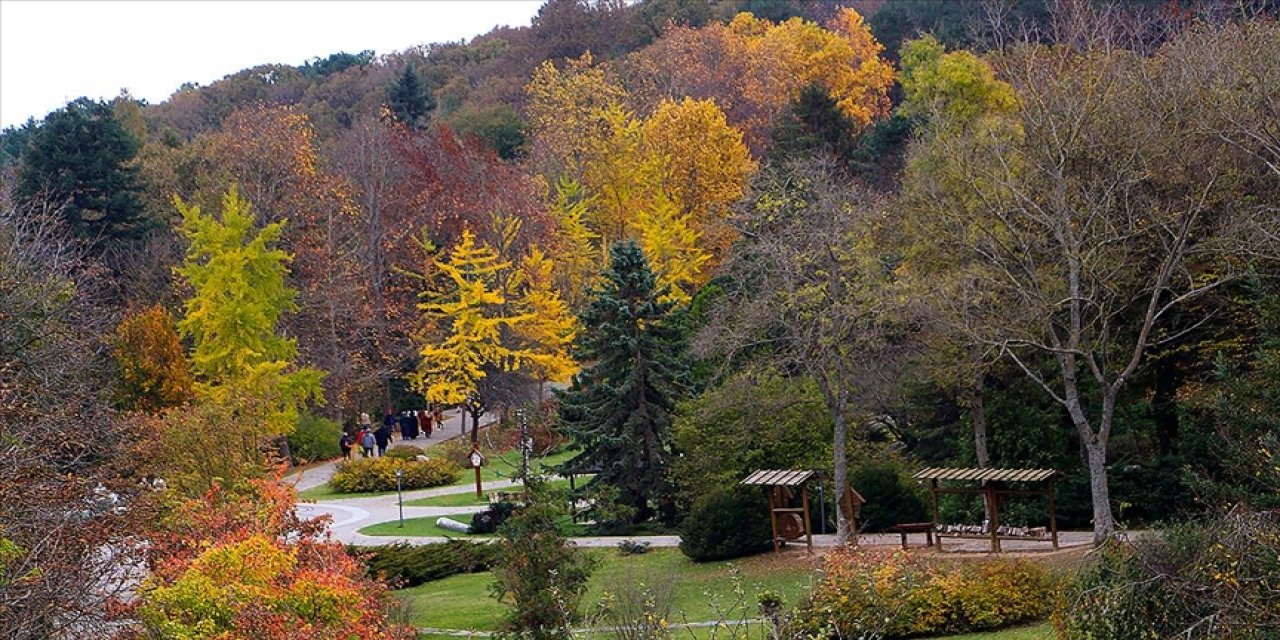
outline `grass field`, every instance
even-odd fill
[[[587,551],[601,560],[591,579],[584,605],[598,602],[607,590],[642,582],[670,595],[673,622],[713,620],[721,617],[717,611],[731,617],[747,613],[747,617],[754,617],[754,593],[766,589],[773,590],[792,600],[804,593],[816,577],[817,561],[801,556],[788,555],[781,558],[765,555],[744,559],[738,563],[693,563],[676,549],[664,548],[640,555],[622,556],[614,549],[594,549]],[[480,630],[495,630],[507,605],[497,605],[489,593],[489,585],[494,581],[490,573],[455,576],[397,592],[408,608],[411,624],[421,627]],[[734,582],[740,585],[746,601],[744,606],[735,605]]]
[[[494,537],[490,535],[474,535],[461,533],[438,527],[434,524],[440,516],[429,516],[431,517],[409,518],[405,519],[403,529],[399,525],[399,521],[395,520],[376,524],[360,529],[359,533],[371,536],[419,536],[423,537],[442,536],[457,538],[476,539]],[[464,523],[471,523],[472,513],[458,513],[445,516]]]
[[[482,506],[490,504],[486,492],[486,497],[477,499],[473,490],[469,492],[422,498],[406,501],[405,506],[444,507],[475,506]],[[568,479],[559,479],[546,483],[547,487],[554,490],[566,490],[570,487]]]
[[[433,537],[445,536],[457,538],[484,538],[495,537],[491,535],[476,535],[461,533],[438,527],[435,523],[440,516],[432,516],[404,519],[404,526],[400,528],[398,520],[375,524],[358,530],[362,534],[372,536],[408,536]],[[559,520],[563,535],[574,537],[605,535],[594,531],[587,525],[573,522],[567,514]],[[652,535],[660,535],[668,532],[655,527],[635,530],[624,534],[607,534],[617,536],[620,540],[629,536]],[[472,518],[472,513],[445,514],[458,522],[469,523]]]
[[[622,556],[612,549],[593,549],[588,551],[601,562],[592,576],[583,605],[586,610],[599,601],[607,590],[638,583],[657,585],[654,590],[670,598],[673,623],[724,619],[730,621],[755,617],[755,595],[767,589],[782,594],[789,604],[795,604],[817,578],[818,562],[799,552],[782,555],[764,554],[733,562],[693,563],[675,549],[657,549],[642,555]],[[456,576],[395,592],[405,605],[409,623],[419,627],[481,631],[492,631],[497,628],[507,605],[496,603],[491,594],[492,574],[483,573]],[[994,632],[949,636],[947,640],[1049,640],[1052,636],[1051,625],[1043,623]],[[673,629],[674,640],[708,640],[714,637],[711,628]],[[423,636],[433,640],[449,636]]]
[[[1048,623],[1040,623],[1034,625],[1007,629],[991,632],[929,638],[919,638],[916,640],[1053,640],[1053,627]],[[677,629],[672,631],[672,640],[714,640],[711,629],[701,628]],[[418,640],[459,640],[459,636],[449,635],[421,634]],[[604,640],[610,637],[602,634],[597,638]],[[728,637],[722,633],[717,637],[722,638]],[[596,640],[593,638],[587,638],[585,633],[583,637],[589,640]]]

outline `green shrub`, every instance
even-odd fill
[[[382,576],[399,588],[410,587],[462,573],[474,573],[486,571],[492,566],[497,550],[496,546],[451,539],[450,542],[417,546],[402,544],[366,548],[350,547],[349,551],[363,560],[371,574]]]
[[[862,495],[868,497],[868,501],[860,509],[858,523],[860,530],[868,532],[882,532],[899,523],[914,523],[929,520],[926,505],[914,483],[904,476],[901,465],[888,462],[863,465],[855,468],[850,475],[850,484]]]
[[[1063,593],[1053,617],[1059,638],[1066,640],[1117,640],[1133,638],[1169,638],[1241,640],[1260,640],[1280,637],[1280,517],[1266,513],[1236,513],[1217,519],[1180,524],[1157,534],[1141,538],[1133,544],[1109,540],[1097,557],[1096,564],[1081,573]]]
[[[295,463],[304,464],[312,461],[332,459],[341,456],[339,442],[342,432],[341,426],[336,422],[309,414],[303,413],[296,428],[287,438],[292,459]]]
[[[383,457],[379,458],[362,458],[340,464],[328,485],[335,491],[341,493],[348,493],[395,490],[397,486],[396,469],[403,470],[402,489],[409,490],[448,485],[458,481],[462,470],[450,461],[443,459],[432,459],[424,462],[400,460],[396,458]]]
[[[503,501],[494,504],[484,511],[473,514],[469,530],[470,534],[490,534],[496,532],[501,525],[514,513],[516,505],[510,502]]]
[[[416,460],[417,456],[426,456],[427,454],[423,448],[412,445],[401,445],[395,447],[389,448],[384,455],[386,457],[412,461]]]
[[[772,531],[769,517],[767,500],[758,489],[739,487],[732,491],[719,490],[712,493],[697,504],[682,524],[680,549],[688,557],[698,562],[729,559],[755,554],[771,548]]]
[[[1054,581],[1045,569],[1031,562],[997,559],[950,565],[927,561],[917,553],[896,550],[834,550],[827,555],[822,579],[794,615],[795,628],[803,637],[900,638],[924,635],[945,635],[997,629],[1044,618],[1051,608]]]
[[[528,484],[527,501],[499,529],[500,539],[493,544],[498,550],[493,569],[495,583],[492,587],[493,595],[501,600],[509,597],[513,605],[502,624],[501,636],[533,640],[572,640],[572,624],[577,618],[578,607],[596,562],[595,557],[587,555],[561,534],[559,521],[566,515],[562,501],[544,490],[541,482],[534,478]]]

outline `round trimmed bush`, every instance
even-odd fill
[[[697,562],[729,559],[751,555],[771,549],[772,530],[769,519],[767,499],[756,489],[739,487],[731,491],[720,490],[710,494],[696,505],[682,525],[680,549],[687,556]]]
[[[395,490],[397,486],[396,469],[403,471],[402,488],[408,490],[448,485],[457,481],[461,474],[461,468],[446,459],[433,459],[426,461],[411,461],[388,457],[375,458],[364,458],[340,464],[329,484],[335,492],[348,493]]]

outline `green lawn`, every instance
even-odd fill
[[[395,520],[372,525],[358,530],[362,534],[372,536],[409,536],[432,537],[444,536],[456,538],[489,538],[493,535],[471,535],[438,527],[434,524],[440,516],[429,516],[431,517],[405,518],[403,528],[399,526],[399,521]],[[473,514],[467,513],[447,514],[447,516],[460,522],[470,523]]]
[[[768,553],[732,562],[692,563],[677,550],[663,548],[642,555],[622,556],[612,549],[589,549],[601,561],[590,581],[587,596],[583,599],[584,610],[599,602],[606,590],[638,583],[658,585],[657,590],[668,590],[672,605],[671,622],[676,623],[723,619],[729,621],[755,617],[755,595],[766,588],[782,594],[790,606],[795,604],[818,578],[817,562],[791,553],[780,558]],[[487,573],[460,575],[395,592],[404,605],[408,623],[420,627],[480,631],[492,631],[497,628],[507,604],[496,604],[490,592],[493,576]],[[944,640],[1050,640],[1053,636],[1051,624],[1038,624],[985,633],[946,636]],[[709,628],[673,629],[674,640],[712,640],[714,636]],[[443,640],[449,636],[422,635],[422,639]],[[739,586],[745,602],[734,594],[735,586]]]
[[[488,454],[487,465],[481,469],[482,484],[499,480],[510,480],[518,475],[522,461],[518,451],[510,450],[504,453]],[[534,471],[547,472],[553,467],[567,461],[577,454],[577,450],[566,450],[541,458],[531,458],[531,467]],[[454,485],[461,485],[474,486],[474,471],[468,468],[464,473],[463,479]]]
[[[456,532],[441,528],[434,524],[441,515],[404,519],[404,526],[400,528],[398,520],[376,524],[360,529],[359,533],[371,536],[418,536],[422,537],[445,536],[460,538],[483,538],[494,537],[490,535],[475,535]],[[574,537],[603,535],[593,531],[586,525],[572,522],[569,516],[561,516],[560,522],[562,533],[567,536]],[[629,536],[661,534],[662,531],[641,530],[624,535],[618,534],[619,541]],[[466,523],[471,521],[472,513],[464,513],[446,514],[454,520]]]
[[[587,551],[600,558],[601,562],[592,577],[584,604],[597,603],[607,590],[642,582],[670,591],[673,622],[720,619],[717,609],[730,617],[754,613],[756,592],[767,589],[782,593],[790,602],[804,593],[815,578],[815,563],[765,555],[744,559],[738,563],[692,563],[676,549],[666,548],[632,556],[620,556],[615,549],[594,549]],[[497,606],[489,593],[491,573],[455,576],[396,592],[406,605],[411,623],[417,626],[454,629],[491,630],[496,629],[506,605]],[[740,584],[746,599],[745,608],[735,607],[734,583]]]
[[[423,498],[406,501],[405,506],[446,507],[471,506],[482,506],[490,504],[485,491],[486,497],[477,499],[473,490],[463,493],[453,494]],[[566,479],[559,479],[548,482],[547,486],[554,490],[567,490],[570,482]]]

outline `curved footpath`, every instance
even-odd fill
[[[344,499],[329,498],[314,502],[300,502],[297,506],[300,516],[309,517],[329,514],[332,518],[329,528],[334,540],[346,544],[373,546],[404,542],[410,544],[427,544],[447,541],[445,537],[371,536],[360,534],[359,530],[378,523],[396,521],[399,516],[397,494]],[[673,547],[679,545],[679,537],[674,535],[654,536],[608,537],[602,536],[573,538],[577,545],[587,547],[610,547],[625,539],[650,543],[654,547]],[[300,491],[324,485],[332,476],[339,461],[332,461],[289,476],[296,489]],[[449,412],[444,427],[435,429],[431,438],[396,442],[426,447],[461,435],[461,426],[457,412]],[[484,506],[440,507],[404,506],[404,518],[434,517],[482,511]],[[426,497],[469,493],[475,490],[470,484],[402,492],[405,502]],[[989,548],[989,543],[983,540],[966,540],[946,539],[947,551],[983,552]],[[893,546],[901,544],[899,534],[864,534],[859,536],[859,543],[865,546]],[[1090,545],[1092,532],[1060,531],[1060,545],[1064,548]],[[1049,545],[1038,541],[1002,541],[1005,551],[1047,551]],[[519,485],[518,481],[500,480],[486,483],[485,490],[498,489]],[[814,545],[827,547],[834,545],[834,535],[814,535]],[[924,534],[912,534],[909,538],[913,546],[924,545]]]

